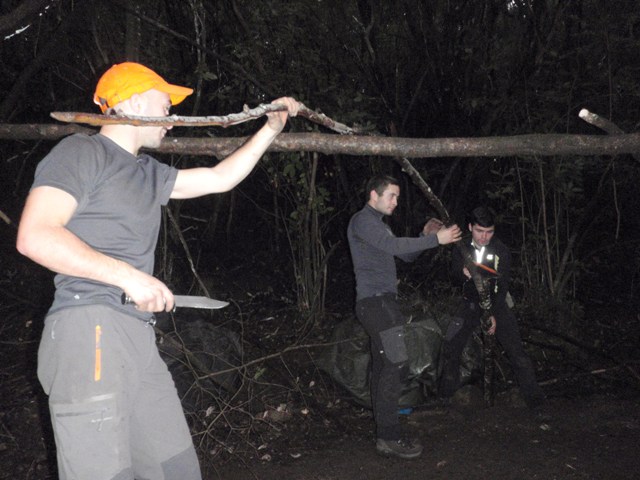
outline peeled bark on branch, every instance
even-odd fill
[[[219,126],[225,128],[254,120],[273,112],[286,111],[286,106],[272,103],[270,104],[262,104],[254,108],[250,108],[245,105],[242,112],[229,114],[222,116],[183,116],[173,115],[162,117],[131,116],[119,114],[107,115],[78,112],[51,112],[51,117],[62,122],[73,123],[83,123],[95,126],[122,124],[138,126],[172,126],[202,127]],[[359,133],[357,130],[335,121],[323,114],[310,109],[301,103],[297,115],[342,134],[352,134]]]

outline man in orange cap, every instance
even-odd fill
[[[61,141],[38,165],[34,182],[25,204],[18,233],[17,248],[23,254],[56,273],[56,295],[47,316],[38,355],[38,376],[48,396],[55,437],[60,479],[201,479],[200,470],[190,434],[171,376],[156,348],[153,312],[173,310],[174,296],[165,284],[154,276],[154,255],[161,218],[161,209],[169,200],[191,198],[230,190],[248,175],[286,123],[288,115],[296,115],[300,105],[294,99],[285,97],[274,101],[287,106],[287,111],[269,113],[266,124],[239,149],[213,167],[178,170],[138,151],[142,148],[157,148],[169,127],[106,125],[95,135],[73,135]],[[165,116],[193,90],[171,84],[143,65],[127,62],[112,66],[100,79],[93,99],[103,111],[142,116]],[[122,293],[131,298],[133,304],[122,305]]]
[[[132,62],[126,62],[115,65],[104,73],[97,85],[93,100],[101,109],[104,114],[116,105],[127,100],[135,94],[144,92],[153,89],[169,94],[172,105],[177,105],[194,91],[190,88],[170,84],[152,70],[140,64]]]

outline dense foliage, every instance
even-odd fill
[[[640,10],[633,0],[561,2],[557,0],[429,1],[405,0],[400,2],[319,0],[240,2],[233,0],[217,2],[144,0],[135,2],[54,0],[42,3],[46,9],[21,19],[14,27],[29,27],[3,39],[0,118],[9,123],[47,123],[52,110],[93,111],[90,98],[96,79],[110,64],[129,59],[149,64],[175,82],[194,86],[198,92],[179,107],[179,113],[200,115],[229,113],[286,94],[347,124],[364,126],[381,135],[420,137],[493,136],[527,133],[599,133],[576,115],[583,106],[617,122],[624,131],[633,131],[640,105],[637,82],[640,51]],[[594,272],[604,269],[621,297],[633,298],[639,261],[635,247],[637,227],[636,162],[630,158],[475,158],[414,161],[458,222],[464,224],[464,213],[476,203],[487,202],[501,215],[503,235],[523,253],[523,289],[541,298],[574,299],[594,281]],[[361,185],[373,171],[399,172],[389,158],[330,158],[307,155],[271,155],[241,190],[241,201],[234,195],[184,206],[207,224],[192,241],[200,247],[205,242],[241,244],[261,232],[258,244],[276,257],[293,255],[296,277],[319,295],[325,256],[333,244],[343,243],[345,221],[362,202]],[[3,211],[15,221],[35,164],[51,145],[6,142],[2,150]],[[430,209],[405,180],[405,200],[396,220],[398,232],[414,232]],[[211,163],[210,158],[167,158],[178,166]],[[245,126],[204,135],[243,135],[255,127]],[[22,2],[3,2],[5,18]],[[314,129],[308,122],[293,121],[292,130]],[[204,132],[180,130],[173,135],[200,135]],[[314,298],[301,298],[301,305],[315,305]],[[314,254],[304,249],[316,245]]]

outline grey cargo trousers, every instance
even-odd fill
[[[157,349],[153,327],[144,322],[104,305],[93,305],[63,309],[47,316],[38,354],[38,377],[48,397],[56,445],[60,480],[131,480],[201,480],[199,464],[173,380]]]

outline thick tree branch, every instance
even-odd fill
[[[640,133],[617,135],[532,134],[503,137],[471,137],[423,139],[415,138],[363,136],[353,135],[338,136],[333,134],[307,133],[281,133],[269,148],[271,152],[315,151],[329,155],[338,154],[357,156],[382,156],[416,158],[455,157],[477,157],[607,155],[634,154],[640,151]],[[224,158],[244,143],[248,137],[220,138],[169,137],[164,139],[160,147],[154,151],[160,153],[212,156]],[[28,124],[0,124],[0,140],[55,140],[75,132],[89,133],[96,131],[89,128],[72,125]]]

